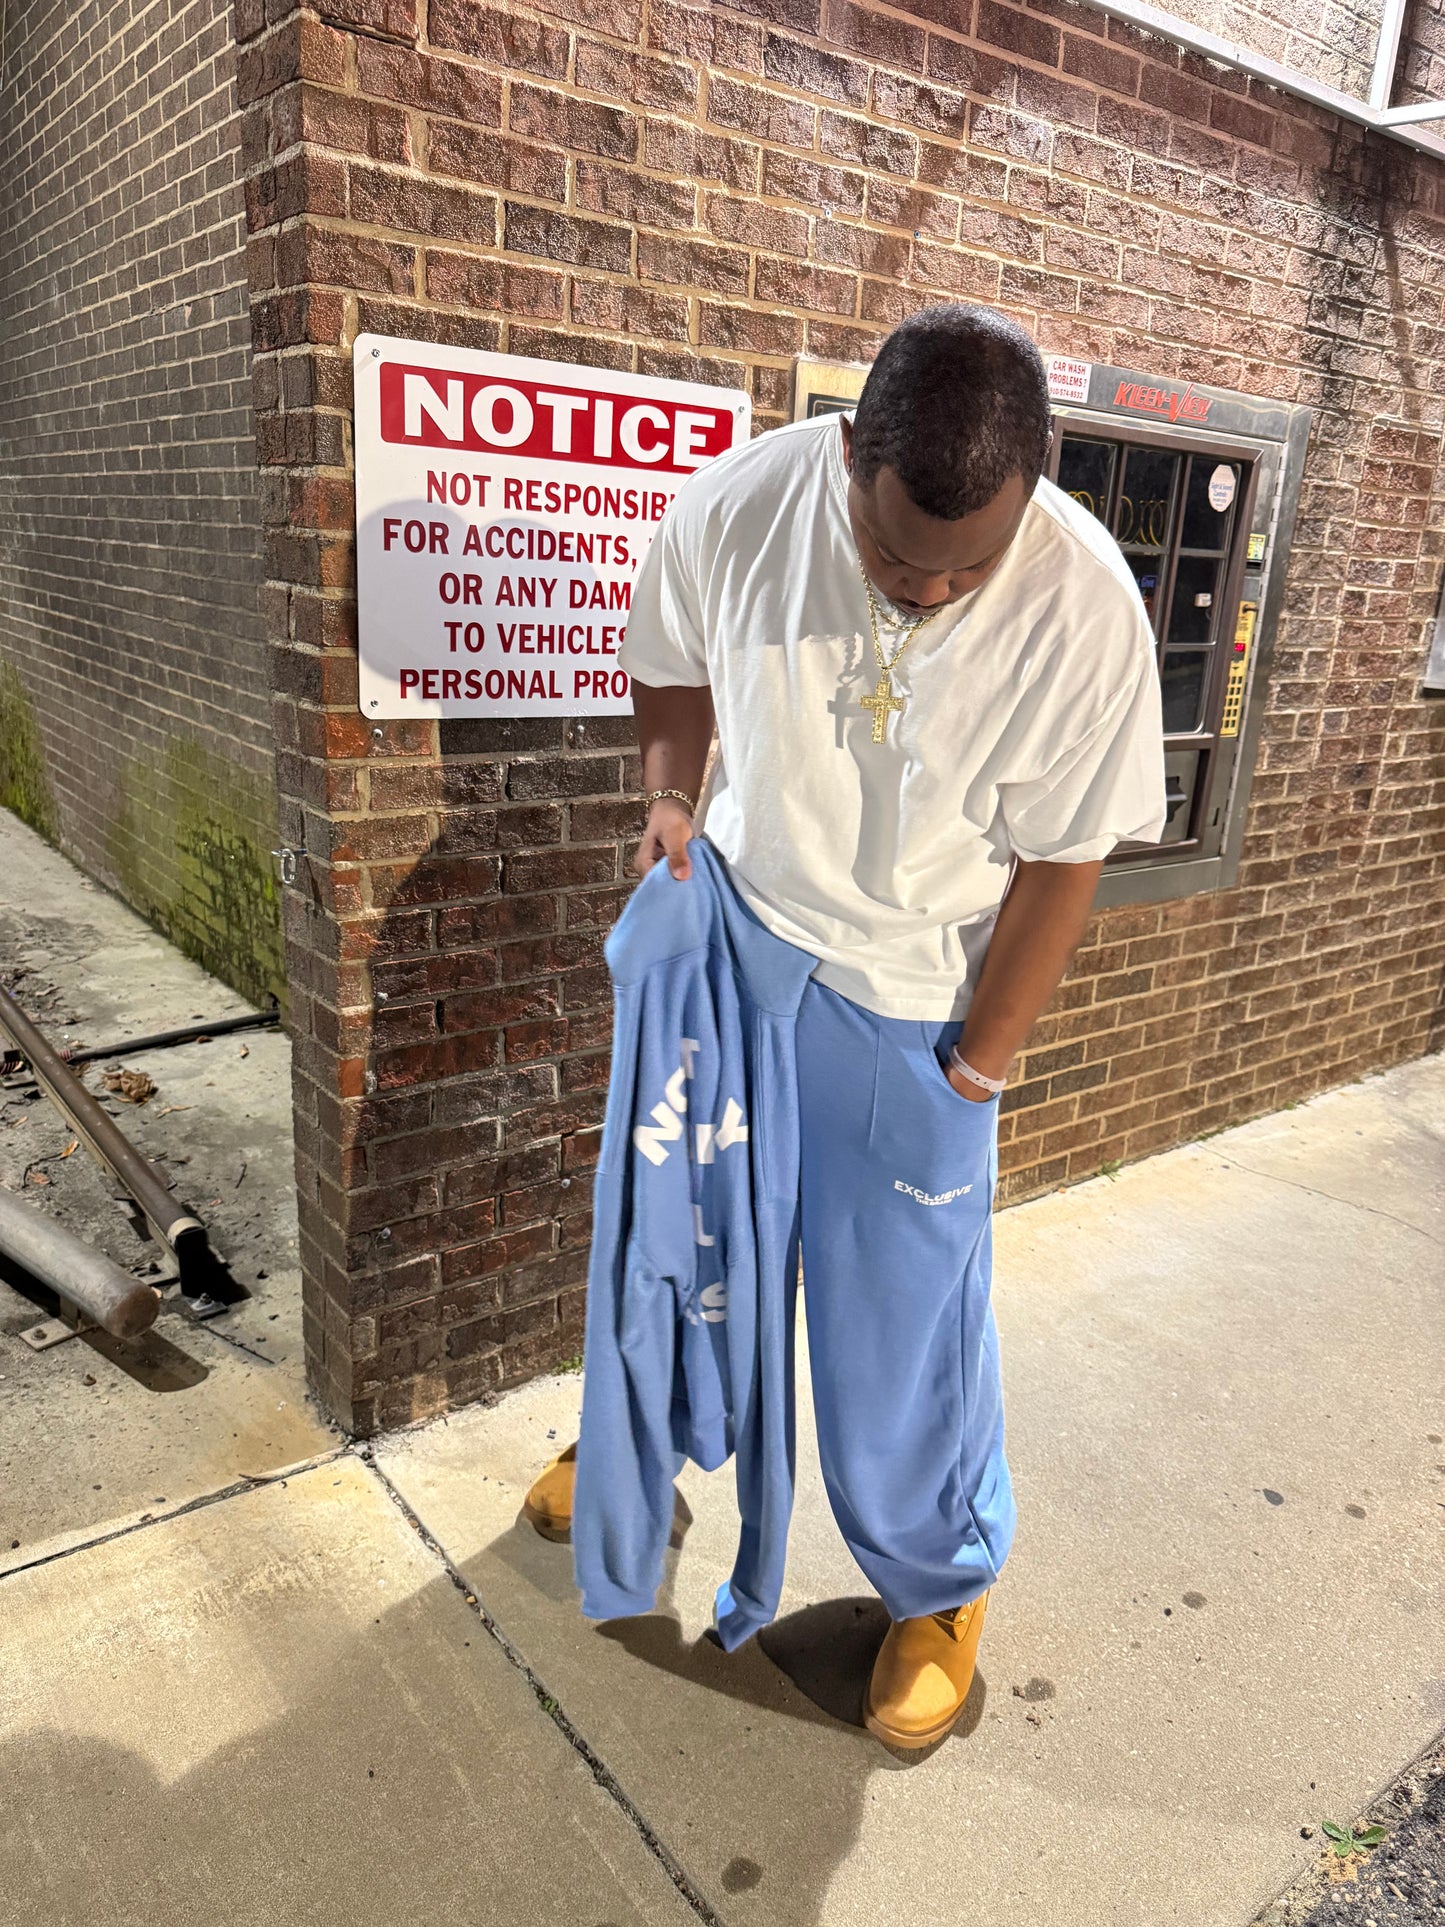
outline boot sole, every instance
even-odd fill
[[[887,1726],[869,1707],[865,1707],[864,1722],[867,1729],[874,1737],[891,1747],[906,1750],[922,1750],[935,1744],[947,1736],[956,1725],[963,1712],[963,1702],[955,1712],[942,1722],[923,1733],[898,1731]]]
[[[559,1523],[552,1517],[537,1510],[527,1501],[523,1501],[523,1514],[539,1535],[550,1542],[557,1544],[570,1544],[571,1518],[564,1523]]]

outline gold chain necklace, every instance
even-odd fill
[[[902,641],[891,658],[886,657],[879,637],[880,613],[874,590],[860,559],[860,569],[869,607],[873,644],[881,673],[874,694],[859,698],[860,706],[871,711],[873,716],[871,741],[878,745],[885,744],[888,718],[891,713],[903,712],[905,699],[893,694],[892,673],[904,653],[929,616],[920,616],[905,628]]]

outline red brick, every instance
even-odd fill
[[[632,336],[684,340],[688,333],[687,300],[638,287],[603,281],[573,280],[571,314],[578,327],[624,333]]]
[[[496,319],[467,313],[447,314],[419,306],[410,307],[363,298],[357,300],[357,331],[493,351],[500,346],[499,325]]]
[[[648,12],[647,43],[650,48],[700,64],[760,73],[762,30],[758,25],[720,18],[710,6],[674,4],[672,0],[654,0]]]
[[[626,343],[579,336],[574,329],[555,331],[514,325],[509,336],[509,348],[512,353],[542,359],[622,370],[632,368],[633,351]]]
[[[904,229],[945,241],[953,238],[957,233],[960,215],[960,203],[956,198],[935,194],[888,179],[875,179],[869,182],[867,208],[869,221],[883,226]]]
[[[1053,130],[1047,123],[994,107],[973,107],[970,113],[970,138],[977,145],[998,151],[1019,160],[1047,165],[1053,144]]]
[[[405,166],[412,158],[409,121],[403,111],[301,82],[275,98],[276,145],[280,150],[303,141]]]
[[[872,7],[854,4],[854,0],[826,0],[823,33],[828,42],[862,56],[874,65],[900,67],[917,72],[922,71],[926,53],[927,35],[922,29],[895,16],[877,12]]]
[[[514,263],[428,249],[425,270],[427,296],[433,301],[534,317],[561,319],[566,279],[560,273],[527,267]]]
[[[812,105],[722,77],[710,79],[707,95],[707,117],[714,125],[734,129],[753,137],[786,146],[812,148],[818,112]]]
[[[691,67],[679,62],[626,53],[613,46],[579,39],[573,83],[581,90],[675,113],[687,113],[695,107],[698,91],[697,75]]]
[[[560,80],[566,76],[569,46],[567,33],[526,18],[510,7],[487,4],[482,0],[428,0],[427,32],[430,45],[477,57],[510,72],[519,71]]]
[[[319,282],[352,289],[369,289],[403,294],[413,290],[416,254],[413,248],[374,237],[307,224],[284,231],[277,248],[278,273],[285,283]]]
[[[1353,1021],[1355,1054],[1406,1049],[1436,1008],[1438,968],[1418,938],[1435,909],[1445,774],[1412,781],[1434,738],[1408,707],[1439,569],[1421,545],[1440,437],[1409,426],[1366,433],[1376,387],[1414,409],[1445,346],[1432,265],[1445,201],[1414,162],[1400,292],[1379,292],[1376,218],[1319,189],[1336,137],[1320,115],[1217,72],[1115,22],[1089,27],[1053,0],[1020,10],[986,0],[977,41],[953,0],[882,10],[850,0],[720,9],[653,0],[644,48],[635,0],[562,0],[539,25],[490,5],[434,0],[430,33],[465,62],[381,44],[406,16],[366,0],[362,32],[267,34],[241,0],[253,324],[255,428],[272,569],[261,603],[272,630],[283,826],[315,852],[315,896],[288,895],[306,1263],[332,1311],[306,1305],[306,1335],[319,1378],[361,1423],[492,1390],[576,1342],[589,1187],[561,1188],[562,1158],[584,1173],[595,1156],[611,1010],[598,945],[631,893],[620,870],[637,826],[635,749],[628,719],[389,725],[379,746],[357,715],[343,426],[351,406],[346,342],[355,326],[747,386],[763,426],[788,415],[794,355],[867,360],[887,324],[939,295],[999,300],[1063,352],[1310,401],[1318,408],[1241,889],[1103,917],[1039,1032],[1005,1135],[1009,1195],[1065,1180],[1343,1073],[1333,1025]],[[370,1067],[414,1112],[376,1113],[367,1142],[342,1143]],[[397,1251],[336,1223],[366,1186],[402,1228]],[[507,256],[461,221],[491,190],[507,197]],[[1379,199],[1365,143],[1346,134],[1334,184]],[[532,139],[498,129],[503,78]],[[356,204],[337,201],[341,172],[320,150],[355,161]],[[579,28],[575,87],[562,66],[568,17]],[[1148,1068],[1160,1056],[1187,1057],[1191,1080]],[[541,1246],[505,1245],[535,1215]],[[445,1176],[440,1195],[392,1191]],[[688,124],[706,87],[708,130]],[[1393,365],[1408,340],[1418,378]],[[369,982],[391,996],[368,1017]]]
[[[850,267],[864,273],[902,278],[907,273],[912,257],[912,242],[903,235],[881,234],[861,224],[825,221],[818,224],[816,254],[819,261],[841,267]]]
[[[649,121],[645,127],[644,156],[647,167],[676,176],[735,187],[745,191],[756,191],[760,174],[761,150],[750,143],[713,134],[691,127],[663,121]]]
[[[428,164],[432,172],[473,180],[483,185],[537,199],[564,201],[566,196],[566,158],[554,148],[533,145],[508,136],[446,120],[432,120],[428,126]]]
[[[776,253],[806,255],[809,245],[809,223],[807,217],[741,199],[734,195],[711,194],[705,197],[702,226],[718,240],[737,243]]]
[[[1141,73],[1140,99],[1149,105],[1166,110],[1172,116],[1209,124],[1212,90],[1202,82],[1153,63],[1147,63]]]
[[[509,201],[504,204],[504,231],[506,247],[517,253],[548,258],[577,265],[625,272],[630,264],[632,240],[630,230],[623,226],[574,217]]]
[[[617,856],[615,847],[609,845],[601,847],[567,846],[536,852],[509,855],[505,860],[503,886],[509,895],[521,895],[543,890],[561,889],[613,880],[617,872]]]
[[[1019,110],[1060,127],[1071,126],[1090,131],[1095,125],[1097,95],[1092,90],[1022,67],[1017,74],[1015,102]]]
[[[438,59],[375,41],[356,41],[357,82],[361,92],[479,124],[498,127],[501,118],[502,90],[500,79],[461,62]]]
[[[860,107],[867,102],[869,87],[869,68],[862,61],[852,60],[810,45],[785,34],[769,33],[765,38],[763,52],[763,72],[768,80],[815,98],[833,100],[845,105]]]
[[[980,0],[974,30],[979,39],[1044,66],[1057,66],[1060,56],[1061,36],[1056,28],[1037,15],[1024,10],[999,4],[997,0]]]
[[[756,299],[763,302],[771,301],[826,313],[847,315],[855,312],[857,281],[853,275],[784,261],[765,258],[758,261],[755,288]]]
[[[550,142],[566,150],[631,161],[637,157],[640,135],[637,117],[623,109],[581,99],[574,94],[513,82],[507,121],[511,132]]]
[[[715,303],[705,301],[700,304],[699,315],[700,342],[706,346],[779,356],[792,356],[801,352],[803,341],[803,323],[772,308],[760,310],[744,307],[735,302]]]
[[[330,25],[356,27],[365,32],[399,40],[414,41],[419,31],[416,0],[326,0],[320,10]]]
[[[1012,99],[1016,63],[977,45],[930,35],[925,69],[929,81],[950,89],[971,93],[1005,104]]]
[[[817,34],[821,23],[821,0],[734,0],[734,11],[754,15],[777,26],[791,28],[806,33]]]
[[[1072,34],[1063,36],[1062,66],[1065,73],[1116,93],[1132,96],[1139,92],[1141,64],[1137,58],[1103,42]]]
[[[1260,146],[1269,147],[1279,117],[1274,113],[1230,94],[1217,91],[1213,96],[1210,108],[1210,125],[1233,139],[1253,142]]]
[[[688,228],[695,225],[697,192],[689,185],[628,168],[612,167],[596,162],[578,162],[576,172],[576,204],[588,211],[647,227]]]
[[[638,272],[642,279],[676,285],[686,289],[718,292],[747,293],[750,263],[747,254],[699,241],[685,241],[654,235],[641,235],[638,239]]]
[[[296,16],[266,38],[242,49],[237,60],[236,78],[237,98],[243,107],[296,80],[307,80],[338,88],[345,86],[347,74],[347,37],[306,16]]]
[[[348,164],[350,216],[354,221],[399,231],[484,245],[495,241],[498,203],[493,196],[424,181],[354,160]]]
[[[744,384],[746,370],[738,362],[681,348],[640,346],[636,352],[636,372],[661,379],[737,388]]]
[[[915,136],[901,130],[883,128],[864,120],[824,110],[819,125],[819,144],[824,154],[834,159],[853,162],[866,168],[911,177],[918,163],[919,145]]]
[[[771,150],[763,156],[762,192],[768,197],[796,200],[809,208],[856,214],[863,212],[867,175],[831,166],[821,166],[813,161]]]
[[[962,94],[923,84],[905,77],[880,72],[875,81],[874,104],[877,114],[907,126],[961,141],[966,136],[968,104]]]

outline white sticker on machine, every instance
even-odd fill
[[[1092,364],[1084,360],[1056,355],[1046,356],[1049,397],[1057,401],[1087,403]]]
[[[1226,511],[1233,501],[1236,488],[1235,470],[1230,465],[1220,464],[1212,472],[1208,486],[1208,499],[1211,507],[1218,512]]]

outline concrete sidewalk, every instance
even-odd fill
[[[684,1475],[678,1551],[656,1614],[598,1630],[577,1615],[567,1550],[542,1543],[516,1516],[526,1481],[574,1427],[581,1381],[548,1378],[505,1400],[99,1542],[64,1542],[0,1581],[0,1867],[15,1927],[152,1921],[572,1924],[718,1920],[730,1927],[837,1927],[886,1919],[917,1926],[1242,1927],[1318,1850],[1299,1830],[1355,1813],[1445,1726],[1445,1062],[1433,1059],[999,1217],[997,1296],[1022,1529],[990,1615],[973,1702],[956,1735],[929,1756],[891,1756],[858,1728],[859,1696],[883,1625],[827,1514],[806,1422],[785,1615],[762,1640],[729,1659],[704,1638],[714,1586],[730,1567],[737,1529],[728,1473]]]

